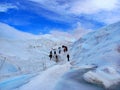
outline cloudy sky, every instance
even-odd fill
[[[97,30],[97,29],[106,25],[120,21],[120,0],[0,0],[0,22],[7,24],[18,29],[22,31],[29,32],[35,34],[39,34],[54,33],[60,31],[71,32],[72,30],[75,32],[79,32],[78,29],[93,30]]]

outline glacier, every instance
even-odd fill
[[[96,69],[92,70],[91,70],[87,72],[83,75],[84,78],[87,82],[97,84],[102,86],[108,89],[110,89],[110,87],[116,85],[116,84],[119,85],[120,79],[120,69],[119,71],[120,63],[120,53],[119,49],[120,45],[120,22],[118,22],[113,24],[112,24],[90,33],[81,38],[72,45],[71,52],[73,65],[77,67],[80,67],[84,65],[93,65],[97,66]],[[113,89],[116,90],[120,90],[118,89]]]
[[[118,22],[104,27],[100,29],[89,33],[83,36],[79,39],[75,41],[74,38],[67,38],[59,37],[57,38],[48,34],[35,36],[31,34],[21,32],[12,27],[5,24],[1,23],[0,24],[2,27],[0,27],[0,49],[1,47],[0,54],[0,89],[3,90],[34,90],[32,89],[39,90],[74,90],[81,90],[79,89],[86,90],[119,90],[120,78],[120,69],[119,71],[120,65],[120,22]],[[62,45],[68,45],[69,49],[70,57],[70,62],[67,62],[66,58],[66,54],[62,55],[64,54],[59,55],[61,62],[57,63],[53,61],[50,61],[48,56],[49,52],[52,48],[56,48]],[[2,28],[6,27],[7,29]]]

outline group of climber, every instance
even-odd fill
[[[58,49],[53,49],[51,50],[49,55],[50,59],[50,60],[54,57],[57,63],[58,61],[58,54],[61,54],[63,51],[63,54],[68,52],[68,47],[64,45],[61,46],[63,47],[58,47]],[[66,56],[68,61],[71,61],[69,59],[70,57],[68,53],[67,56]]]

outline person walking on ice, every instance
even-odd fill
[[[58,62],[58,56],[56,50],[57,49],[53,49],[53,54],[54,52],[53,57],[54,58],[56,63]]]
[[[54,53],[55,56],[56,53],[56,49],[53,49]]]
[[[67,60],[69,61],[71,60],[69,60],[70,56],[71,55],[67,54]]]
[[[68,50],[67,46],[62,45],[63,51],[65,52],[69,51]]]
[[[60,55],[61,53],[61,47],[58,47],[58,51]]]
[[[49,56],[51,61],[52,58],[52,51],[50,51],[50,52]]]
[[[58,55],[57,54],[55,55],[56,63],[58,62]]]

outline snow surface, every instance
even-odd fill
[[[21,75],[10,78],[0,82],[0,90],[12,90],[19,87],[20,86],[28,82],[29,82],[30,78],[31,78],[36,75],[32,74],[27,74],[25,75]]]
[[[30,82],[19,88],[15,89],[16,90],[35,90],[33,89],[38,90],[79,90],[81,88],[83,90],[103,90],[103,88],[93,85],[91,85],[87,83],[83,80],[82,75],[87,71],[82,68],[82,70],[73,70],[69,72],[68,71],[70,70],[71,66],[69,62],[65,63],[67,64],[57,65],[52,67],[43,72],[39,75],[32,79],[31,80]],[[92,68],[90,67],[91,68],[86,68],[88,69]]]
[[[67,64],[52,66],[54,67],[50,68],[43,72],[39,75],[31,80],[30,82],[18,89],[19,90],[35,90],[33,89],[38,90],[53,90],[56,84],[59,79],[65,72],[69,70],[71,65],[69,64],[71,63],[65,63]]]
[[[119,73],[112,67],[105,67],[101,70],[102,69],[94,71],[90,71],[84,74],[84,79],[89,82],[97,84],[101,84],[105,86],[105,88],[109,88],[111,86],[116,84],[120,82],[120,73]]]
[[[8,62],[4,61],[3,63],[5,64],[1,65],[0,71],[0,75],[3,74],[7,74],[11,72],[17,72],[18,71],[17,67],[12,64]],[[1,62],[1,64],[2,64],[2,63]]]
[[[80,69],[76,70],[78,69],[73,69],[64,74],[60,79],[55,87],[55,90],[104,90],[104,88],[100,87],[99,86],[87,83],[83,78],[83,74],[87,72],[87,71],[91,69],[86,68],[88,69],[84,68],[86,69],[81,68],[83,69]]]

